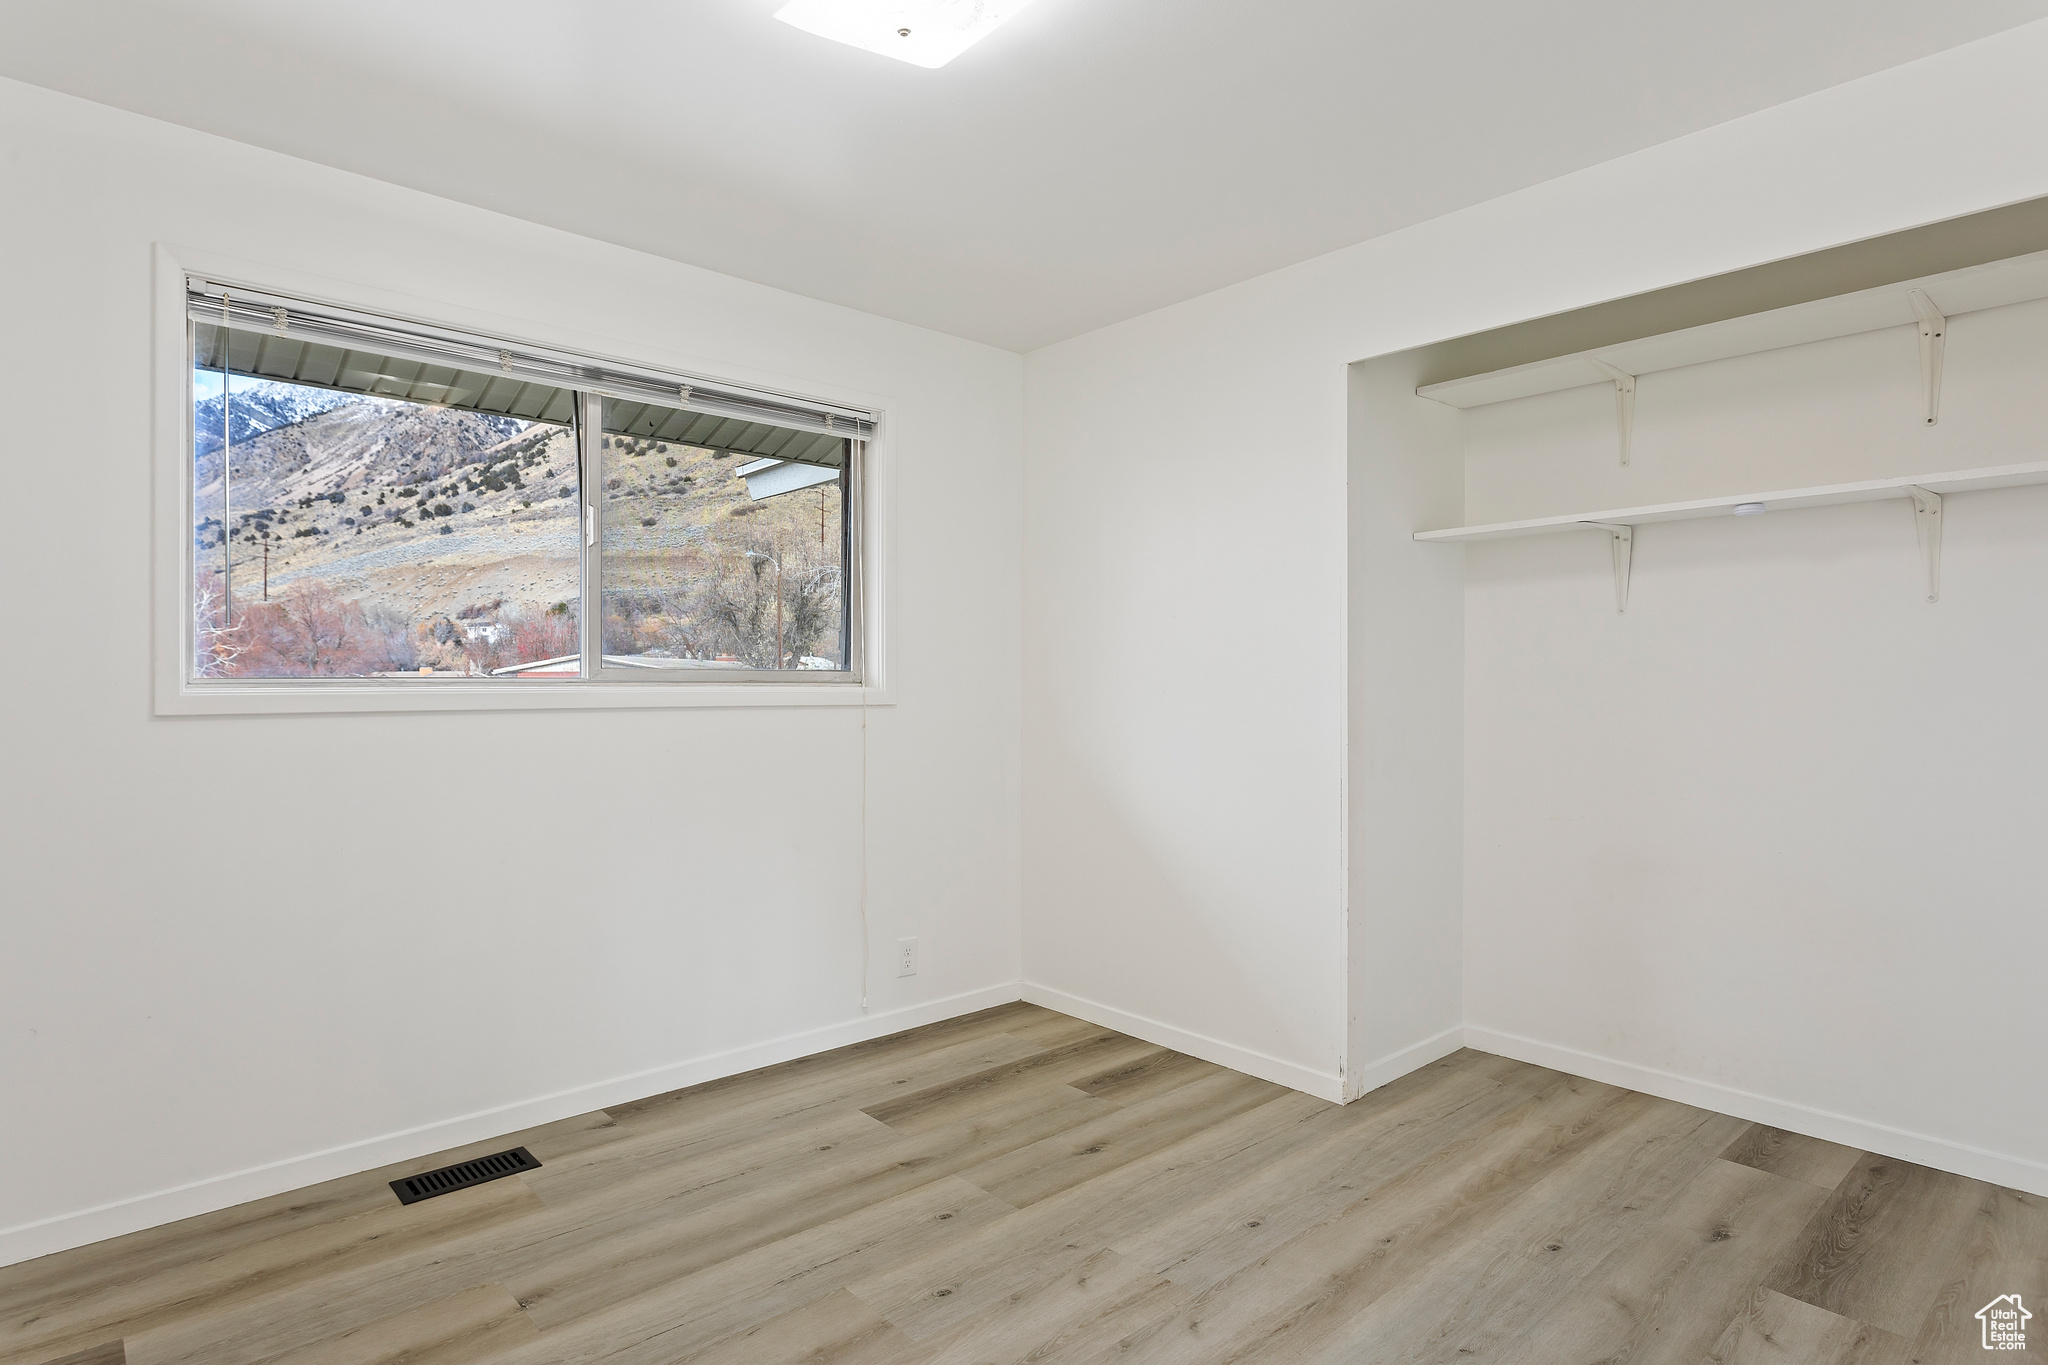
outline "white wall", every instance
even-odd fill
[[[1259,427],[1214,429],[1201,419],[1232,384],[1277,394],[1301,383],[1288,353],[1246,371],[1236,347],[1184,348],[1173,343],[1170,320],[1154,317],[1117,328],[1123,346],[1078,343],[1034,355],[1028,372],[1027,591],[1026,846],[1031,850],[1025,940],[1026,997],[1335,1099],[1344,1023],[1342,595],[1344,509],[1342,367],[1328,367],[1338,401],[1323,405],[1317,441],[1340,458],[1264,470],[1258,459],[1268,434]]]
[[[1101,1017],[1154,1020],[1158,1035],[1238,1065],[1272,1057],[1267,1074],[1335,1083],[1348,1046],[1345,957],[1372,951],[1365,934],[1346,935],[1344,768],[1347,572],[1343,525],[1347,362],[2048,193],[2048,25],[2036,24],[1726,125],[1031,354],[1026,371],[1025,978],[1045,996]],[[1723,1060],[1708,1047],[1665,1058],[1673,1074],[1711,1079]],[[1467,1014],[1489,1018],[1491,979],[1467,983]],[[1843,1069],[1872,1076],[1883,1041],[1872,1039]],[[1835,1103],[1881,1112],[1869,1086],[1835,1092]],[[1970,1010],[1982,992],[1942,990],[1943,1003]],[[1960,1126],[1942,1119],[1938,1133],[1965,1142]]]
[[[1460,413],[1413,395],[1423,377],[1419,352],[1349,367],[1347,630],[1348,706],[1348,1025],[1344,1082],[1349,1099],[1456,1049],[1462,1042],[1463,763],[1464,577],[1460,556],[1412,540],[1416,527],[1463,524],[1466,482]]]
[[[2028,1188],[2048,1188],[2048,1097],[2038,1084],[2048,1003],[2026,983],[2048,950],[2039,843],[2047,822],[2048,488],[2023,488],[1945,498],[1942,601],[1928,605],[1909,501],[1638,528],[1628,613],[1614,613],[1606,537],[1596,534],[1468,546],[1466,981],[1474,1042],[1633,1083],[1637,1068],[1687,1079],[1695,1102]],[[1574,390],[1465,412],[1467,501],[1485,521],[1615,506],[2039,459],[2048,419],[2048,300],[1951,317],[1941,423],[1925,426],[1914,326],[1651,375],[1641,381],[1632,465],[1615,460],[1611,390]]]
[[[1018,980],[1019,357],[3,81],[0,85],[0,243],[9,267],[0,342],[15,659],[0,674],[4,703],[4,923],[0,935],[0,1263],[1012,997]],[[161,241],[486,311],[628,355],[684,356],[887,396],[895,405],[894,599],[889,642],[894,703],[868,716],[873,1012],[860,1016],[861,722],[858,708],[155,719],[150,708],[151,264]],[[922,936],[922,974],[901,982],[886,968],[897,935]]]

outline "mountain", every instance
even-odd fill
[[[229,435],[236,446],[261,434],[295,424],[345,404],[362,401],[361,396],[301,385],[265,381],[246,386],[236,385],[228,409]],[[222,443],[222,397],[218,395],[195,404],[194,424],[195,456],[202,458],[218,451]]]
[[[325,497],[342,488],[432,480],[458,467],[482,461],[496,448],[529,432],[529,423],[505,417],[279,383],[266,383],[235,391],[229,413],[235,428],[232,450],[237,512],[309,496]],[[211,507],[221,474],[221,444],[217,430],[209,442],[201,425],[195,431],[195,488],[200,506]],[[197,406],[199,421],[219,421],[220,403],[217,397]]]

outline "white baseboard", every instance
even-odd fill
[[[1021,986],[1022,999],[1212,1063],[1335,1102],[1343,1102],[1343,1079],[1336,1074],[1323,1072],[1092,1001],[1028,981]]]
[[[2048,1164],[1881,1124],[1490,1029],[1468,1025],[1463,1029],[1465,1046],[1866,1151],[2048,1197]]]
[[[719,1078],[802,1057],[1018,1000],[1019,985],[1006,983],[676,1063],[214,1177],[0,1230],[0,1267],[353,1174]]]
[[[1344,1076],[1346,1100],[1353,1100],[1457,1051],[1466,1045],[1463,1026],[1452,1026],[1435,1035],[1403,1048],[1364,1066],[1352,1069]]]
[[[700,1057],[0,1230],[0,1267],[584,1113],[1023,999],[1335,1103],[1360,1096],[1464,1046],[2047,1197],[2048,1163],[2012,1156],[1470,1024],[1446,1030],[1339,1077],[1027,981],[1003,984]]]

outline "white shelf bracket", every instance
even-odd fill
[[[1942,495],[1914,486],[1907,490],[1913,504],[1916,535],[1927,573],[1927,602],[1939,601],[1942,527]]]
[[[1925,424],[1932,425],[1937,422],[1942,383],[1946,324],[1946,317],[1922,289],[1908,290],[1908,298],[1919,321],[1919,344],[1925,401]]]
[[[1626,612],[1628,600],[1632,565],[1633,526],[1600,522],[1585,522],[1585,526],[1605,531],[1610,535],[1616,606],[1617,614]]]
[[[1597,358],[1588,357],[1589,361],[1613,382],[1615,390],[1620,465],[1626,468],[1630,463],[1637,377]]]

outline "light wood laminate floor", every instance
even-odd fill
[[[1984,1359],[1974,1312],[1999,1294],[2020,1293],[2037,1314],[2036,1352],[2048,1351],[2048,1200],[1485,1054],[1463,1051],[1342,1108],[1021,1003],[0,1270],[0,1361],[8,1365],[472,1365],[678,1365],[1018,1365],[1057,1362],[1680,1362],[1899,1365]],[[388,1179],[523,1143],[542,1169],[402,1207]]]

